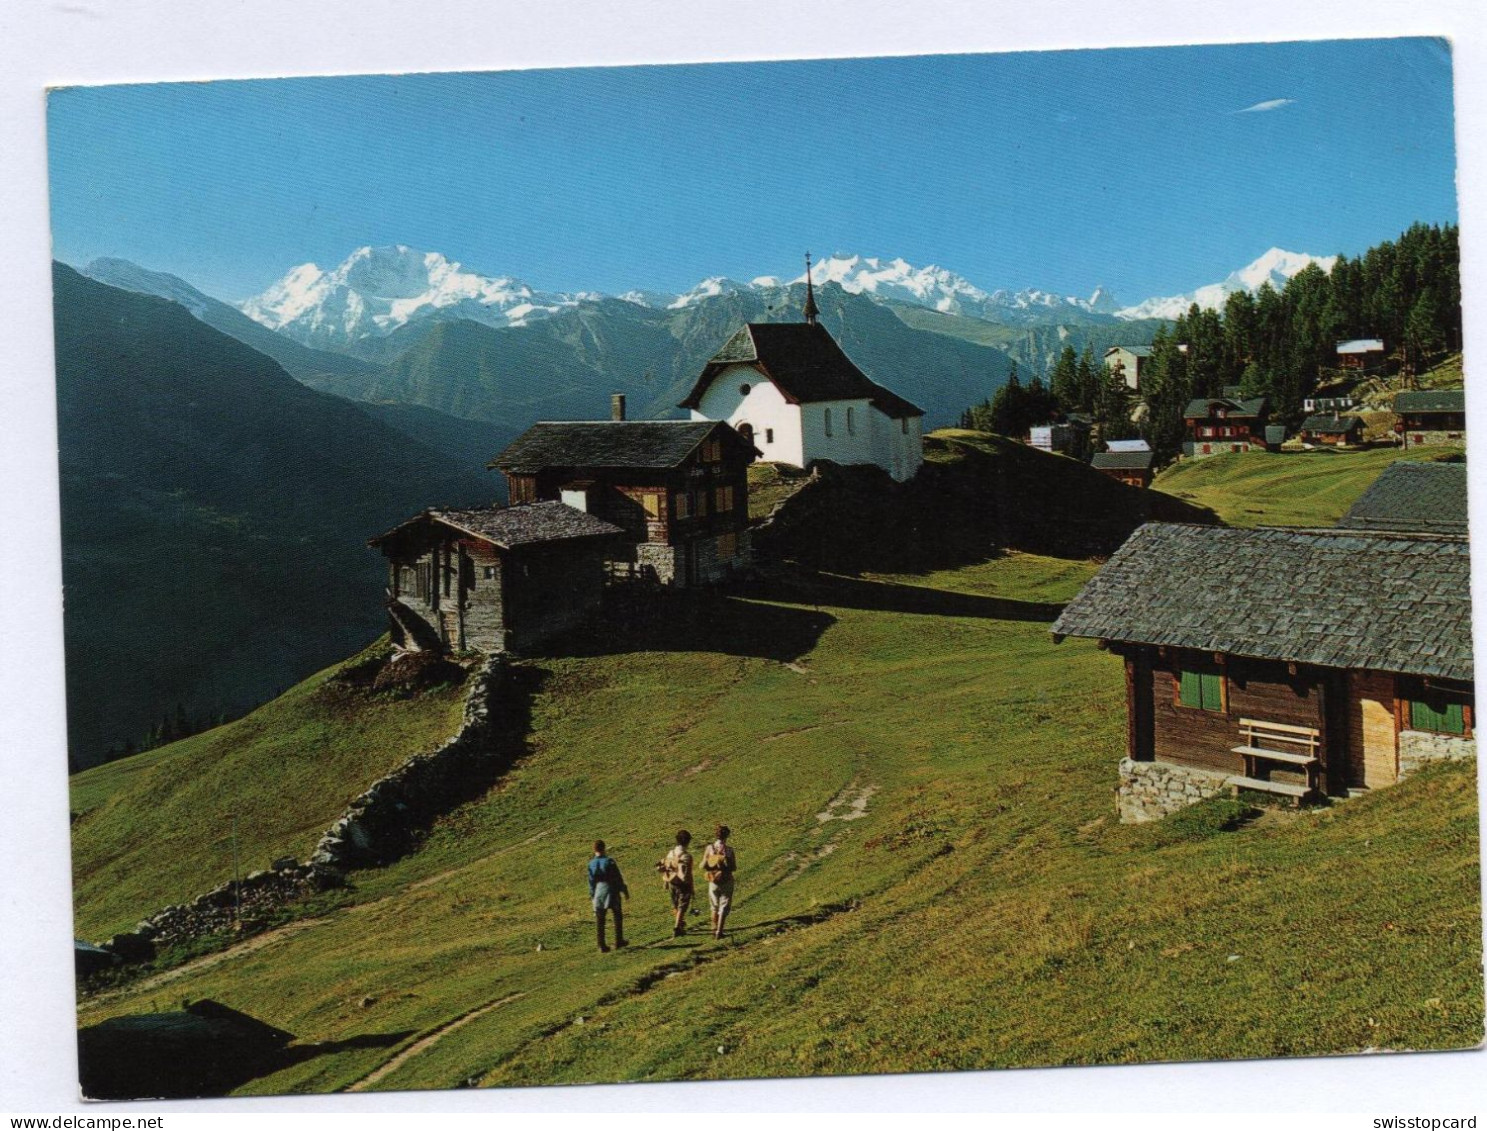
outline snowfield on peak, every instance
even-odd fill
[[[1173,319],[1185,314],[1194,302],[1202,309],[1221,310],[1229,295],[1239,291],[1255,294],[1267,283],[1279,292],[1289,279],[1313,263],[1329,273],[1336,262],[1337,256],[1319,257],[1273,247],[1251,263],[1229,275],[1221,282],[1207,285],[1183,295],[1149,299],[1135,306],[1114,310],[1116,317],[1124,319],[1156,318]]]
[[[310,344],[338,345],[364,337],[385,335],[411,322],[428,318],[467,319],[493,326],[516,325],[576,305],[582,296],[538,292],[512,277],[483,277],[436,252],[420,252],[403,245],[359,248],[334,270],[324,271],[311,262],[296,267],[262,293],[239,304],[241,311],[262,324]]]

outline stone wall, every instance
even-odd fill
[[[1476,757],[1475,739],[1420,731],[1402,730],[1399,735],[1399,778],[1403,779],[1423,766],[1439,761]]]
[[[1438,430],[1431,430],[1407,428],[1404,433],[1405,439],[1405,447],[1410,448],[1421,446],[1450,445],[1465,444],[1465,433],[1464,429]]]
[[[188,902],[167,907],[141,921],[133,931],[122,933],[99,945],[129,962],[149,959],[156,949],[235,929],[240,923],[261,920],[269,913],[305,895],[343,884],[346,870],[388,862],[407,851],[417,833],[442,814],[485,790],[510,763],[510,745],[499,741],[511,691],[507,669],[499,657],[490,658],[470,681],[459,731],[435,751],[416,754],[358,796],[322,836],[307,861],[281,857],[270,868],[224,884]]]
[[[1117,804],[1121,823],[1136,823],[1159,819],[1171,813],[1227,790],[1226,775],[1162,762],[1136,761],[1126,758],[1121,761],[1119,768],[1120,780],[1117,792]]]
[[[642,580],[664,584],[672,584],[676,581],[677,550],[669,545],[650,543],[638,543],[635,547],[635,559],[637,570]]]

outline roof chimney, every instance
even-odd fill
[[[626,396],[623,394],[613,394],[611,397],[611,421],[622,422],[626,420]]]

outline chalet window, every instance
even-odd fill
[[[706,463],[716,463],[721,461],[722,455],[722,445],[720,440],[715,438],[704,442],[702,449],[702,460]]]
[[[824,410],[824,432],[825,436],[830,437],[833,435],[832,418],[830,407]]]
[[[850,406],[846,410],[846,426],[848,435],[855,435],[854,408]]]
[[[678,519],[684,519],[689,517],[691,513],[690,502],[690,495],[683,491],[675,493],[674,502],[675,517]]]
[[[768,444],[773,444],[774,440],[774,430],[771,428],[766,428],[765,433],[765,442]]]
[[[706,517],[709,512],[709,496],[707,490],[699,490],[696,495],[696,502],[695,513],[697,517]]]
[[[1176,705],[1184,707],[1219,712],[1225,710],[1224,677],[1221,671],[1183,668],[1175,674],[1176,692]]]
[[[1409,729],[1470,738],[1473,734],[1474,718],[1473,697],[1469,691],[1434,684],[1428,685],[1422,681],[1407,681],[1400,690],[1405,702],[1403,724]]]
[[[908,420],[907,416],[906,417],[901,418],[901,433],[907,435],[909,431]]]
[[[487,565],[483,567],[483,578],[486,580],[493,580],[496,576],[496,567],[493,565]]]
[[[655,493],[646,493],[639,497],[648,518],[655,519],[661,517],[662,496]]]
[[[737,535],[730,532],[719,537],[717,541],[717,556],[721,559],[733,559],[737,554]]]
[[[720,514],[733,510],[734,502],[734,491],[732,486],[723,486],[716,489],[715,494],[715,511]]]

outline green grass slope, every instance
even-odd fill
[[[894,1071],[1456,1047],[1481,1039],[1482,997],[1477,817],[1471,767],[1448,767],[1320,813],[1268,818],[1226,831],[1233,814],[1213,803],[1153,826],[1117,826],[1111,796],[1125,732],[1121,662],[1084,641],[1051,642],[1048,607],[1073,595],[1095,566],[1010,552],[994,561],[931,574],[822,581],[809,600],[706,598],[628,633],[617,626],[584,653],[523,660],[534,690],[529,753],[491,793],[439,824],[417,854],[356,877],[350,903],[151,980],[82,1002],[81,1023],[148,1010],[159,997],[211,997],[296,1034],[302,1054],[240,1090],[255,1093]],[[650,869],[680,825],[702,836],[719,820],[733,826],[741,869],[730,938],[671,937],[663,892]],[[596,954],[583,870],[593,837],[605,837],[629,878],[628,950]],[[83,906],[106,898],[96,886],[79,893]]]
[[[1256,452],[1218,456],[1176,463],[1157,475],[1153,484],[1157,489],[1217,512],[1226,524],[1237,526],[1272,525],[1326,527],[1334,524],[1388,465],[1402,459],[1429,461],[1462,458],[1462,449],[1446,446],[1402,451],[1391,446],[1358,451]]]
[[[303,859],[353,796],[413,754],[434,748],[459,728],[464,691],[449,687],[406,700],[354,689],[332,678],[351,662],[323,671],[240,720],[156,750],[79,773],[70,780],[76,935],[95,940],[132,927],[140,918],[168,904],[186,900],[234,877],[233,824],[236,820],[236,850],[243,874],[266,867],[283,854]]]

